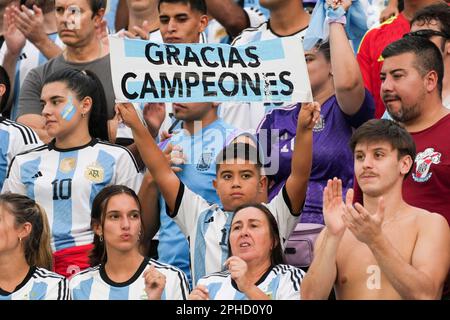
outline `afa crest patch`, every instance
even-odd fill
[[[85,168],[84,174],[85,178],[95,183],[99,183],[103,182],[104,178],[104,168],[98,163],[96,162],[89,165]]]

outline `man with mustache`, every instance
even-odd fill
[[[450,145],[448,141],[448,133],[450,129],[450,111],[443,106],[441,95],[443,84],[444,69],[441,51],[429,40],[422,37],[408,36],[389,45],[383,52],[384,61],[380,76],[381,80],[381,97],[391,117],[405,126],[406,130],[411,134],[416,145],[417,154],[412,169],[412,174],[405,178],[403,185],[403,198],[408,204],[443,215],[450,224],[450,178]],[[355,201],[363,203],[363,196],[357,185],[355,191]],[[449,295],[449,279],[444,290],[445,298]]]
[[[353,189],[348,189],[344,205],[342,198],[342,183],[340,179],[329,180],[323,194],[323,213],[326,226],[317,239],[314,259],[302,283],[301,292],[302,299],[327,299],[333,285],[337,299],[351,300],[358,299],[440,299],[450,263],[450,237],[449,226],[442,216],[408,204],[402,197],[402,186],[404,178],[410,174],[415,154],[415,144],[410,134],[399,125],[389,120],[371,119],[355,131],[350,141],[355,160],[355,174],[364,194],[364,206],[358,203],[353,205]],[[384,66],[391,66],[385,62]]]

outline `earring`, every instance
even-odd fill
[[[84,118],[86,117],[86,114],[85,113],[81,113],[81,117]]]
[[[100,235],[99,238],[100,242],[103,242],[103,235]]]
[[[19,242],[21,245],[22,241],[22,238],[20,236],[19,238]]]

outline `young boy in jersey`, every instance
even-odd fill
[[[123,120],[132,130],[135,141],[142,158],[157,184],[165,200],[168,214],[177,222],[181,229],[189,239],[192,275],[194,286],[200,277],[210,273],[222,270],[223,264],[228,257],[228,248],[227,241],[233,211],[240,205],[253,202],[260,202],[265,199],[267,190],[267,180],[261,171],[261,167],[256,148],[247,144],[240,143],[226,147],[218,157],[216,172],[216,178],[213,182],[223,207],[207,202],[201,197],[191,191],[183,184],[172,170],[164,155],[140,121],[132,104],[117,104],[118,111]],[[320,107],[318,103],[305,104],[299,112],[296,140],[292,163],[291,174],[279,194],[268,205],[279,226],[282,244],[287,239],[297,223],[306,192],[312,161],[312,130],[319,115]]]

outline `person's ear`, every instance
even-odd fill
[[[81,114],[87,115],[91,110],[92,108],[92,104],[93,102],[91,97],[88,96],[84,98],[83,99],[81,102]]]
[[[101,236],[103,235],[103,231],[102,226],[98,223],[94,223],[92,227],[92,228],[94,232],[97,236]]]
[[[19,234],[18,235],[19,238],[22,239],[26,238],[27,237],[31,234],[32,228],[32,224],[30,222],[26,222],[22,225],[21,225]]]
[[[206,15],[201,15],[199,23],[200,27],[199,25],[199,33],[203,32],[206,28],[208,24],[208,16]]]
[[[268,187],[268,181],[267,176],[266,176],[262,174],[260,175],[259,184],[259,192],[261,193],[266,191]]]
[[[403,156],[400,160],[400,172],[402,175],[406,175],[409,171],[414,162],[411,156],[407,155],[405,156]]]
[[[217,193],[217,188],[218,182],[217,184],[217,179],[213,179],[212,183],[213,181],[213,186]]]
[[[428,93],[431,93],[437,87],[438,81],[438,75],[436,71],[435,70],[431,70],[425,75],[424,79],[425,87]]]
[[[1,97],[5,94],[6,90],[6,86],[4,84],[0,84],[0,97]]]

